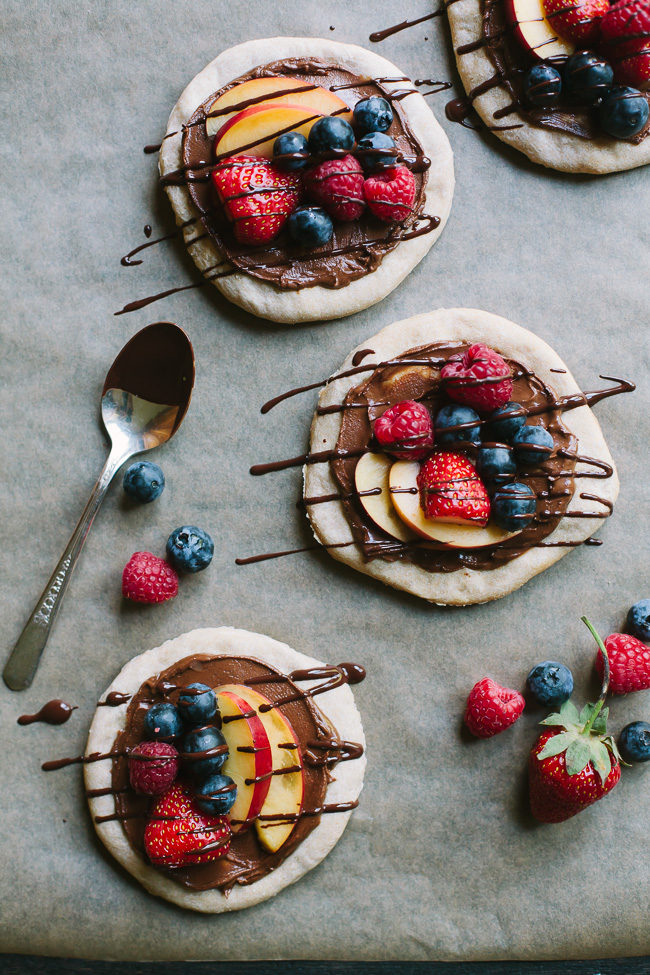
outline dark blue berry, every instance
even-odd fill
[[[188,686],[188,690],[181,693],[178,698],[177,705],[180,714],[185,722],[191,725],[200,726],[210,723],[215,717],[218,712],[217,698],[214,691],[207,685],[200,683],[193,683]]]
[[[524,465],[537,465],[543,463],[553,450],[554,442],[552,435],[542,425],[530,425],[522,427],[512,439],[516,460]]]
[[[281,135],[274,142],[273,153],[279,168],[285,171],[295,171],[305,167],[309,158],[308,142],[305,136],[297,132],[289,132]]]
[[[358,129],[361,134],[372,132],[387,132],[393,120],[393,112],[390,103],[382,97],[377,95],[358,101],[354,109],[354,118]]]
[[[645,96],[635,89],[628,87],[614,86],[603,99],[599,108],[599,120],[602,127],[608,134],[616,138],[623,139],[629,138],[639,133],[647,123],[650,112],[650,106]]]
[[[611,65],[604,61],[593,52],[585,51],[578,51],[567,59],[564,68],[564,75],[569,92],[579,101],[586,104],[592,103],[606,95],[613,84],[614,73]]]
[[[512,481],[517,471],[517,466],[513,455],[513,451],[506,447],[483,447],[477,452],[476,467],[479,475],[489,489]]]
[[[643,599],[634,604],[627,613],[627,627],[629,632],[638,639],[645,641],[650,641],[650,599]]]
[[[333,237],[333,222],[327,213],[321,208],[304,206],[297,209],[290,216],[287,222],[288,231],[292,239],[301,246],[313,248],[324,245]]]
[[[228,751],[226,741],[222,733],[213,727],[205,727],[188,732],[182,740],[182,756],[186,770],[195,778],[203,779],[215,774],[219,773],[228,756]]]
[[[211,563],[214,552],[214,543],[209,534],[196,526],[183,526],[171,533],[166,544],[166,553],[169,560],[178,571],[189,573],[194,573],[204,570]]]
[[[166,702],[160,702],[152,706],[146,713],[144,719],[144,731],[148,739],[168,741],[182,734],[185,729],[179,712],[173,704]]]
[[[339,117],[324,117],[317,120],[312,127],[308,139],[309,150],[314,154],[324,153],[334,149],[349,150],[353,148],[355,141],[354,131],[349,123]]]
[[[554,661],[546,661],[535,666],[528,675],[527,684],[532,695],[539,704],[549,707],[559,706],[571,697],[574,685],[572,673],[565,665]]]
[[[437,444],[445,444],[465,441],[479,443],[481,439],[480,417],[472,408],[463,405],[449,404],[439,410],[435,419],[435,438]],[[461,426],[461,429],[447,429]]]
[[[483,428],[483,439],[488,442],[511,443],[513,438],[526,423],[526,415],[521,406],[515,402],[509,401],[488,416],[489,421]],[[520,415],[509,416],[513,413]]]
[[[124,490],[132,499],[141,503],[149,503],[155,500],[162,494],[165,484],[165,478],[163,472],[159,466],[151,462],[141,461],[133,464],[125,471],[123,482]]]
[[[650,724],[643,721],[635,721],[625,726],[619,735],[618,744],[621,755],[625,761],[633,763],[644,762],[650,760]]]
[[[525,528],[533,521],[536,510],[536,496],[529,486],[516,482],[500,487],[493,496],[491,502],[491,513],[496,524],[505,531],[514,532]]]
[[[359,161],[364,169],[369,171],[390,168],[396,166],[395,142],[391,137],[382,132],[371,132],[359,138],[357,145]],[[383,152],[371,152],[375,149],[387,151]]]
[[[547,108],[552,106],[558,101],[562,88],[562,78],[560,72],[553,67],[544,63],[535,65],[528,70],[524,76],[523,83],[524,94],[527,101],[534,106]]]
[[[195,800],[200,809],[211,815],[225,815],[230,811],[236,800],[237,794],[237,786],[231,777],[221,774],[214,774],[197,784],[195,790]]]

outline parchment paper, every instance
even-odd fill
[[[119,258],[144,240],[145,223],[160,237],[174,228],[167,202],[156,188],[155,157],[142,155],[144,144],[158,141],[180,90],[219,50],[252,37],[294,33],[365,44],[371,31],[430,12],[429,0],[366,3],[301,1],[148,0],[83,3],[4,0],[2,16],[2,345],[0,395],[2,423],[2,655],[8,654],[82,510],[106,453],[97,410],[104,373],[125,341],[151,320],[173,319],[188,330],[197,354],[197,385],[190,410],[178,437],[154,455],[168,477],[163,497],[151,506],[130,507],[117,481],[96,520],[34,685],[21,695],[0,686],[2,788],[0,946],[5,951],[122,959],[456,959],[596,957],[650,953],[648,819],[650,770],[626,769],[615,793],[564,826],[535,827],[526,815],[525,766],[543,711],[531,707],[512,730],[488,742],[468,741],[460,730],[464,699],[475,681],[488,674],[507,686],[521,687],[532,664],[556,658],[574,668],[579,703],[596,691],[590,675],[595,648],[579,617],[586,612],[604,635],[620,627],[629,604],[650,594],[648,563],[648,170],[602,178],[574,178],[543,171],[497,141],[444,121],[444,94],[430,99],[454,146],[457,186],[451,218],[441,240],[401,287],[379,305],[350,319],[315,326],[269,327],[229,305],[208,287],[185,292],[128,316],[112,317],[125,302],[199,279],[180,242],[164,242],[144,252],[141,267],[121,268]],[[297,469],[253,480],[248,466],[304,451],[316,396],[304,394],[261,418],[258,407],[279,391],[328,376],[355,345],[391,321],[438,306],[480,306],[529,327],[557,348],[585,389],[602,385],[597,373],[635,378],[640,390],[596,407],[623,484],[616,513],[602,528],[603,547],[579,549],[503,601],[469,609],[438,609],[389,589],[317,552],[238,569],[235,557],[310,544],[307,526],[296,508],[300,478]],[[201,917],[151,898],[101,852],[87,815],[78,766],[45,775],[42,760],[81,753],[96,699],[129,657],[194,627],[225,624],[260,630],[322,660],[363,662],[370,676],[355,690],[369,744],[366,789],[342,841],[321,866],[272,902],[231,916]],[[217,543],[213,566],[198,577],[184,579],[175,602],[150,608],[127,605],[120,595],[121,568],[136,549],[163,553],[168,532],[186,522],[205,526]],[[414,78],[455,79],[446,25],[439,18],[396,35],[377,48]],[[15,718],[56,696],[78,706],[67,726],[18,728]],[[613,701],[611,728],[650,716],[650,697],[646,692]]]

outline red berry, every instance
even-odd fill
[[[310,196],[324,208],[332,218],[341,221],[349,221],[357,219],[366,207],[363,192],[364,181],[362,167],[352,154],[339,159],[326,160],[308,171],[305,176],[305,187]]]
[[[161,741],[146,741],[132,749],[129,756],[129,776],[132,788],[138,793],[148,795],[160,795],[172,784],[178,773],[179,767],[178,752],[173,746]],[[138,761],[138,756],[146,757]]]
[[[122,581],[122,596],[137,602],[150,603],[159,603],[175,597],[178,591],[178,576],[174,569],[165,561],[148,552],[135,552],[123,570]]]
[[[573,741],[581,739],[586,755],[591,756],[589,749],[594,747],[593,742],[600,747],[600,754],[604,753],[605,765],[600,773],[593,763],[591,757],[587,758],[583,767],[577,772],[569,773],[567,766],[567,749],[571,745],[561,742],[555,747],[553,740],[560,735],[567,737],[565,727],[561,726],[545,732],[540,736],[531,752],[529,762],[529,788],[531,812],[536,819],[545,823],[555,823],[564,821],[576,815],[611,791],[620,779],[621,770],[617,756],[612,753],[611,740],[602,735],[591,738],[574,732]],[[545,757],[539,758],[545,748],[550,753]]]
[[[419,403],[411,400],[406,400],[389,408],[374,423],[374,434],[377,441],[386,452],[398,459],[409,460],[419,460],[426,456],[433,446],[434,432],[432,419],[427,409]]]
[[[601,18],[609,11],[609,0],[543,0],[544,12],[552,27],[564,38],[575,41],[579,44],[588,44],[596,41],[599,35]]]
[[[452,355],[441,370],[441,376],[444,381],[444,388],[451,399],[481,411],[491,411],[502,406],[510,399],[513,389],[510,368],[502,356],[485,345],[480,343],[472,345],[466,352]]]
[[[406,166],[396,166],[382,171],[368,178],[364,185],[364,194],[370,210],[373,214],[386,223],[398,223],[406,220],[413,211],[413,205],[416,193],[415,179],[411,171]]]
[[[234,224],[234,235],[240,243],[252,245],[264,244],[272,240],[284,226],[288,218],[298,205],[302,194],[302,183],[300,174],[280,171],[270,159],[241,155],[232,157],[216,165],[211,177],[228,220]]]
[[[523,696],[517,691],[502,687],[490,678],[485,678],[475,684],[468,696],[464,721],[471,733],[480,738],[488,738],[500,733],[513,724],[520,716],[524,709],[525,703]]]
[[[466,525],[468,521],[480,527],[485,527],[490,515],[490,502],[488,493],[474,466],[464,455],[449,452],[434,454],[424,463],[417,477],[417,484],[420,494],[420,505],[426,518]]]
[[[601,49],[611,64],[617,81],[638,88],[646,88],[650,79],[650,0],[620,0],[610,7],[600,22]]]
[[[231,832],[226,816],[212,816],[201,811],[190,793],[182,783],[176,781],[154,804],[144,831],[144,844],[147,855],[154,866],[173,868],[217,860],[226,854],[230,846]]]
[[[650,688],[650,648],[635,637],[625,634],[612,634],[604,642],[608,654],[610,665],[610,682],[609,689],[612,694],[617,695]],[[595,664],[598,673],[602,680],[604,666],[602,651],[598,649]]]

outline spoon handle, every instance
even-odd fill
[[[111,452],[80,519],[56,568],[39,599],[10,656],[3,672],[3,679],[11,690],[23,690],[31,685],[76,563],[95,516],[113,477],[119,468],[133,453]]]

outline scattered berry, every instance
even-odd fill
[[[551,107],[557,102],[562,90],[562,78],[559,71],[549,65],[543,64],[537,64],[530,68],[524,76],[523,87],[525,98],[532,105],[546,108]]]
[[[395,142],[391,137],[382,132],[370,132],[359,139],[357,145],[358,157],[364,170],[369,171],[396,166]]]
[[[418,402],[406,400],[391,407],[374,422],[374,434],[379,445],[392,456],[401,460],[418,460],[424,458],[432,450],[434,439],[434,431],[431,417],[427,409]]]
[[[228,748],[225,738],[219,730],[213,727],[203,727],[188,732],[182,740],[182,758],[188,771],[193,778],[203,779],[220,772],[228,756]]]
[[[650,114],[650,106],[646,97],[634,88],[614,86],[603,99],[599,107],[599,120],[602,127],[608,134],[616,138],[623,139],[630,138],[644,129]]]
[[[130,782],[132,787],[137,793],[147,795],[160,795],[173,783],[178,773],[179,767],[178,752],[173,746],[161,741],[145,741],[131,750],[128,761]],[[137,760],[140,755],[143,759]]]
[[[483,446],[478,450],[476,461],[476,468],[481,478],[490,490],[513,480],[517,472],[517,466],[513,456],[513,452],[509,448],[500,446],[492,447]]]
[[[482,738],[492,737],[510,727],[520,716],[524,709],[525,703],[523,696],[517,691],[502,687],[490,678],[484,678],[473,687],[468,697],[464,719],[465,724],[473,735]]]
[[[632,635],[641,640],[650,641],[650,599],[643,599],[634,604],[627,613],[627,626]]]
[[[273,147],[273,154],[276,165],[283,171],[293,172],[303,169],[309,160],[309,152],[307,139],[299,132],[289,132],[281,135],[275,140]]]
[[[541,424],[523,426],[512,439],[516,460],[520,463],[527,465],[538,465],[544,462],[552,453],[554,446],[553,435]]]
[[[606,13],[601,22],[601,43],[605,54],[612,64],[617,81],[636,87],[645,86],[650,79],[650,5],[647,0],[619,0]]]
[[[211,178],[228,220],[233,223],[235,237],[240,243],[252,245],[264,244],[272,240],[284,226],[289,216],[300,202],[302,176],[298,173],[284,172],[270,160],[264,158],[238,155],[217,164],[211,173]]]
[[[371,96],[356,103],[354,110],[354,119],[360,133],[379,132],[387,132],[393,120],[393,112],[390,103],[381,96]]]
[[[635,721],[625,726],[619,735],[618,744],[622,757],[626,762],[635,763],[642,763],[650,760],[650,724],[643,721]]]
[[[528,687],[535,700],[543,706],[552,707],[561,705],[571,697],[574,685],[572,673],[565,665],[554,661],[546,661],[535,666],[528,675],[527,680]]]
[[[451,444],[465,442],[480,443],[481,437],[480,417],[474,410],[466,406],[455,404],[447,404],[438,411],[435,420],[436,437],[438,444]]]
[[[514,532],[522,530],[528,526],[534,519],[536,511],[536,497],[530,486],[517,482],[501,486],[492,496],[492,515],[497,526],[508,532]]]
[[[195,573],[203,570],[208,567],[212,560],[214,552],[214,544],[210,534],[195,526],[183,526],[172,532],[166,543],[166,553],[168,558],[177,570],[186,573]]]
[[[329,215],[322,209],[314,207],[302,206],[292,213],[287,224],[288,231],[292,239],[301,246],[311,248],[321,246],[327,243],[333,236],[333,222]]]
[[[226,815],[235,803],[237,795],[237,787],[232,778],[226,775],[215,774],[202,781],[196,786],[195,797],[196,803],[200,809],[212,815]]]
[[[489,421],[483,429],[483,438],[488,442],[493,442],[510,444],[517,433],[526,423],[526,415],[520,404],[510,401],[489,415]]]
[[[122,581],[122,592],[123,596],[135,602],[150,603],[159,603],[175,597],[178,592],[178,576],[174,569],[168,563],[148,552],[135,552],[123,570]]]
[[[307,172],[305,176],[305,187],[310,196],[325,209],[332,218],[341,221],[350,221],[358,218],[365,208],[363,171],[359,163],[352,154],[339,159],[326,160]]]
[[[481,481],[473,464],[463,455],[451,452],[434,454],[423,465],[417,477],[420,499],[420,505],[426,518],[460,524],[471,522],[479,527],[485,527],[490,515],[490,502],[486,488]]]
[[[604,96],[609,90],[613,83],[613,70],[611,65],[592,52],[586,51],[579,51],[569,57],[564,67],[564,74],[569,92],[582,103],[589,104]]]
[[[355,141],[354,131],[348,122],[338,117],[325,116],[314,123],[309,133],[308,142],[309,148],[312,154],[317,154],[327,152],[331,150],[342,150],[349,151],[354,147]]]
[[[146,460],[132,464],[126,471],[123,480],[123,488],[127,495],[134,500],[142,504],[149,503],[161,496],[165,486],[165,478],[163,472],[159,466]]]
[[[225,855],[230,845],[231,831],[226,817],[209,815],[202,811],[184,785],[176,782],[154,804],[144,831],[144,848],[152,865],[173,868],[216,860]]]
[[[369,177],[364,184],[363,191],[370,210],[373,214],[385,223],[398,223],[406,220],[412,212],[416,194],[415,179],[412,173],[407,167],[400,165],[383,170]]]
[[[650,688],[650,648],[634,637],[626,634],[612,634],[604,641],[610,664],[610,693],[617,695]],[[602,652],[599,648],[596,660],[596,669],[601,679],[603,674],[603,659]]]
[[[144,731],[149,738],[164,741],[176,738],[185,731],[178,709],[169,702],[160,702],[152,706],[146,713],[144,719]]]
[[[177,703],[178,712],[186,723],[192,726],[203,726],[213,721],[219,710],[215,692],[206,684],[196,682],[191,684],[179,695]]]
[[[544,12],[553,29],[557,31],[561,37],[582,44],[590,43],[598,38],[601,22],[604,15],[609,9],[609,0],[553,0],[543,0]]]
[[[445,388],[450,398],[457,402],[468,405],[478,410],[492,411],[500,407],[509,400],[512,390],[510,368],[501,355],[481,343],[470,346],[464,353],[457,353],[451,356],[441,370]]]

